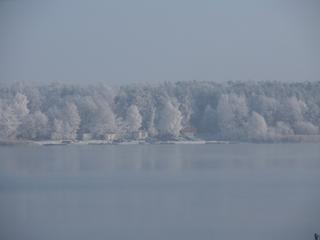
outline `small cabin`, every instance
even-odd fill
[[[194,138],[196,133],[196,129],[191,127],[187,127],[189,128],[183,128],[180,132],[181,136],[188,138]]]
[[[146,140],[144,139],[148,138],[148,132],[141,130],[137,131],[136,131],[132,133],[132,137],[137,140]]]
[[[118,139],[118,135],[115,133],[106,133],[103,135],[103,139],[111,142],[117,140]]]
[[[92,140],[92,134],[88,133],[83,133],[81,139],[81,140],[86,141]]]

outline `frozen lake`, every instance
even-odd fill
[[[228,145],[103,145],[32,147],[28,146],[0,147],[0,240],[122,240],[126,239],[135,240],[228,240],[232,239],[243,240],[313,240],[313,232],[320,232],[320,144],[232,144]]]

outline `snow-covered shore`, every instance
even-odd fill
[[[149,144],[155,145],[160,144],[174,144],[185,145],[192,144],[196,145],[203,144],[224,144],[247,143],[249,142],[254,143],[270,143],[268,144],[277,143],[320,143],[319,135],[315,135],[313,136],[294,136],[282,138],[277,139],[277,141],[239,141],[217,140],[204,140],[200,139],[190,140],[183,139],[171,140],[159,140],[155,139],[149,140],[125,140],[119,141],[97,140],[89,140],[85,141],[81,140],[45,140],[41,141],[21,140],[0,140],[0,146],[16,146],[20,145],[29,146],[47,146],[70,145],[126,145]]]
[[[227,141],[215,141],[195,140],[182,140],[176,141],[172,140],[164,141],[151,141],[153,142],[141,140],[140,141],[136,140],[131,141],[113,142],[104,140],[100,140],[78,141],[70,141],[52,140],[48,140],[46,141],[0,141],[0,146],[24,145],[41,146],[48,146],[69,145],[125,145],[146,144],[150,144],[154,145],[159,144],[180,144],[178,145],[189,144],[228,144],[231,142]]]

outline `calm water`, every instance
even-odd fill
[[[266,240],[313,240],[313,232],[320,232],[320,144],[276,144],[272,145],[240,144],[236,145],[151,145],[95,146],[17,147],[0,147],[0,240],[105,240],[121,239],[139,240],[205,240],[209,239]]]

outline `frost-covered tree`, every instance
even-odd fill
[[[127,123],[129,132],[133,132],[139,130],[141,127],[142,122],[142,118],[138,109],[136,105],[131,105],[128,109],[127,111],[126,118]]]
[[[248,108],[245,96],[240,96],[233,94],[226,94],[221,96],[217,107],[217,111],[218,123],[222,137],[228,139],[241,139],[245,137],[245,128],[247,123],[248,113]]]
[[[80,128],[79,132],[81,133],[79,134],[87,133],[91,133],[92,131],[93,126],[98,122],[97,117],[101,115],[100,114],[101,106],[97,105],[92,97],[93,96],[85,96],[81,97],[78,97],[76,101],[78,110],[79,110],[79,114],[81,119]]]
[[[65,124],[65,137],[68,139],[76,139],[77,137],[77,133],[79,129],[80,123],[81,121],[79,113],[76,105],[73,103],[68,102],[65,107],[64,112],[65,116],[64,120]]]
[[[315,135],[319,133],[319,127],[318,127],[314,125],[310,122],[303,121],[299,121],[294,124],[294,131],[296,134],[303,135]]]
[[[23,139],[27,139],[36,140],[43,139],[47,138],[48,130],[49,132],[48,124],[48,120],[47,116],[43,113],[39,111],[35,111],[37,112],[32,113],[27,116],[26,117],[24,121],[20,126],[18,130],[19,133],[19,137]]]
[[[153,107],[151,110],[150,118],[148,124],[147,129],[150,136],[152,137],[156,136],[158,132],[157,131],[156,126],[155,128],[156,113],[156,109]]]
[[[181,122],[182,120],[182,116],[178,108],[176,107],[168,100],[164,104],[161,108],[158,113],[158,118],[157,127],[158,131],[161,136],[170,136],[175,137],[179,136],[180,132],[182,128]]]
[[[7,99],[10,101],[0,101],[0,138],[3,139],[15,139],[17,135],[17,131],[20,124],[21,125],[24,121],[29,112],[29,110],[27,106],[28,105],[28,101],[26,96],[20,93],[16,93],[13,99]]]
[[[116,117],[113,112],[109,105],[106,102],[105,105],[98,104],[97,112],[96,112],[91,126],[90,127],[90,133],[91,133],[97,138],[102,138],[104,134],[112,132],[115,132],[117,129]]]
[[[16,135],[16,132],[19,125],[19,122],[17,118],[13,109],[0,101],[0,140],[11,140],[15,139]]]
[[[258,113],[264,117],[265,121],[269,124],[274,124],[274,121],[276,117],[277,111],[279,111],[280,104],[279,103],[276,99],[263,95],[257,95],[259,96],[253,98],[253,103],[252,110]]]
[[[280,121],[278,121],[275,126],[270,129],[271,136],[276,139],[282,136],[290,136],[294,134],[294,132],[290,125],[284,122]]]
[[[268,129],[267,123],[265,121],[264,117],[259,114],[255,112],[252,112],[248,122],[247,128],[248,130],[248,135],[249,139],[258,140],[262,140],[267,137]]]
[[[305,103],[301,100],[299,100],[295,97],[290,97],[283,102],[281,110],[280,116],[279,116],[281,120],[288,123],[293,124],[294,122],[303,121],[304,117],[304,114],[307,109],[307,107]]]
[[[51,135],[51,139],[54,140],[61,140],[65,138],[64,124],[62,120],[58,119],[54,119],[53,121],[53,125]]]
[[[205,132],[213,134],[217,132],[218,131],[217,126],[217,112],[208,104],[205,109],[203,114],[202,123],[202,131]]]
[[[298,139],[293,135],[306,135],[302,139],[307,139],[308,135],[319,135],[320,121],[320,82],[287,83],[277,82],[238,82],[218,83],[203,81],[183,81],[181,82],[168,82],[156,84],[135,84],[122,86],[118,88],[110,88],[104,85],[83,86],[57,83],[39,85],[23,83],[11,84],[0,84],[0,139],[5,140],[75,139],[82,137],[84,133],[90,133],[94,139],[103,138],[106,133],[114,132],[122,136],[130,136],[127,133],[141,129],[148,131],[149,135],[155,138],[178,137],[182,128],[190,128],[195,129],[199,136],[213,139],[220,138],[231,140],[265,140]]]
[[[77,132],[78,132],[81,120],[78,111],[77,107],[74,103],[70,102],[65,103],[61,109],[59,109],[55,108],[55,114],[54,114],[56,118],[53,120],[53,124],[51,138],[55,140],[60,140],[64,139],[75,140],[77,137]]]
[[[17,93],[14,98],[13,100],[12,109],[14,112],[14,113],[19,121],[23,121],[23,119],[29,112],[28,105],[28,101],[27,97],[23,94],[19,93]]]

